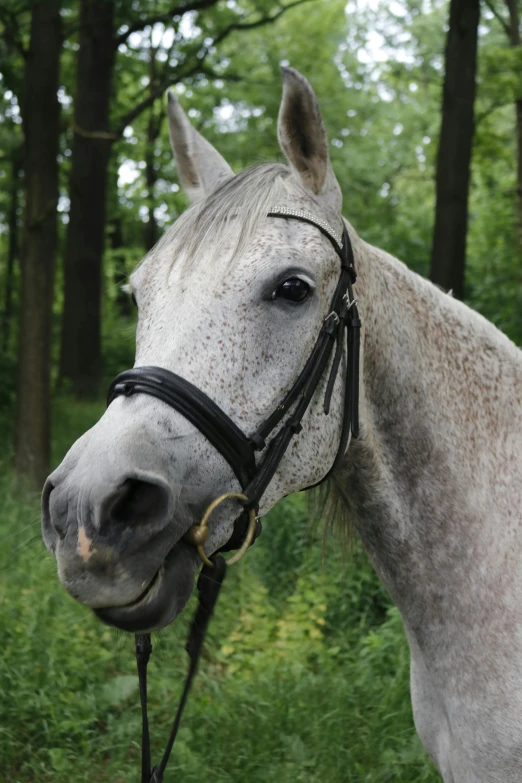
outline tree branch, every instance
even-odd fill
[[[521,43],[520,24],[520,17],[517,0],[505,0],[506,6],[507,6],[510,19],[509,32],[510,42],[513,47],[520,47]]]
[[[24,60],[26,59],[28,52],[23,46],[19,28],[17,22],[15,15],[11,13],[6,9],[0,8],[0,20],[4,26],[4,38],[8,47],[18,52]]]
[[[142,31],[145,27],[160,23],[169,23],[174,16],[180,16],[190,11],[195,11],[207,8],[217,4],[218,0],[194,0],[181,5],[174,6],[168,11],[164,13],[138,20],[132,23],[125,32],[121,34],[114,39],[114,47],[117,49],[120,45],[124,44],[132,33]]]
[[[509,25],[495,7],[492,0],[483,0],[488,8],[493,14],[494,16],[501,25],[509,39],[511,40],[511,29]]]
[[[253,22],[238,22],[232,23],[222,30],[203,51],[196,64],[186,72],[175,75],[171,74],[159,84],[155,89],[150,91],[149,95],[139,103],[130,111],[122,117],[116,131],[117,136],[121,136],[128,125],[147,108],[157,100],[174,81],[180,81],[204,70],[204,62],[211,50],[220,43],[234,31],[252,29],[273,23],[287,11],[312,0],[296,0],[283,6],[273,15],[261,18]]]
[[[506,102],[494,102],[487,108],[481,112],[476,114],[474,123],[476,128],[489,116],[498,110],[508,105],[511,105],[511,100]]]
[[[301,5],[312,0],[294,0],[294,1],[283,6],[272,16],[262,18],[254,22],[238,23],[232,23],[220,34],[212,41],[211,48],[218,44],[233,31],[253,29],[274,22],[279,18],[287,11],[293,8]]]
[[[238,83],[245,80],[245,76],[236,73],[232,73],[228,72],[223,74],[215,72],[212,67],[203,64],[200,69],[200,73],[206,77],[211,80],[222,80],[223,82],[227,82]],[[249,79],[249,83],[254,83],[256,82],[251,82]]]
[[[121,118],[118,126],[115,132],[115,137],[119,138],[123,133],[127,126],[146,109],[152,105],[159,97],[163,95],[166,89],[171,85],[174,80],[171,74],[148,93],[150,94],[135,106],[134,108]],[[193,67],[184,72],[182,72],[176,77],[176,81],[181,81],[191,76],[200,71],[202,60],[199,60]]]

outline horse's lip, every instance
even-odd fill
[[[162,566],[158,570],[146,587],[138,597],[132,601],[127,604],[122,605],[122,608],[128,608],[135,607],[142,603],[146,599],[148,595],[154,587],[157,580],[161,578],[161,571],[163,567],[163,563]]]
[[[193,563],[195,553],[194,549],[183,542],[178,542],[170,551],[160,567],[142,593],[129,604],[97,608],[93,610],[96,616],[106,624],[131,633],[142,633],[158,630],[168,624],[176,615],[190,594],[192,590],[192,584],[185,597],[179,595],[179,587],[177,583],[179,576],[179,569],[175,566],[181,555],[185,554]],[[191,569],[193,575],[195,569]]]
[[[162,608],[163,602],[162,597],[164,581],[163,574],[164,568],[163,564],[144,591],[135,600],[128,604],[117,606],[111,606],[94,609],[95,615],[106,624],[117,627],[119,629],[134,633],[145,632],[156,626],[159,620],[159,616],[163,613]]]

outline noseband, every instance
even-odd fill
[[[256,516],[260,501],[288,448],[293,437],[302,430],[302,420],[328,367],[335,346],[324,394],[323,411],[328,416],[332,396],[346,344],[347,359],[344,380],[344,396],[341,434],[337,453],[329,470],[315,486],[325,481],[343,458],[351,435],[357,439],[359,431],[358,405],[359,391],[360,321],[352,288],[356,278],[353,251],[348,233],[344,226],[342,239],[328,223],[305,211],[276,207],[268,212],[268,217],[296,220],[315,226],[331,243],[341,262],[340,276],[327,313],[323,321],[315,344],[301,372],[281,402],[253,434],[247,436],[217,404],[201,390],[179,375],[160,367],[139,367],[122,372],[113,380],[108,393],[108,406],[116,397],[148,394],[164,402],[178,412],[197,428],[230,465],[242,489],[242,493],[228,493],[217,498],[206,511],[200,524],[193,526],[186,537],[195,545],[205,565],[198,580],[199,607],[192,624],[187,645],[190,661],[189,671],[167,747],[160,764],[151,771],[147,712],[146,667],[152,648],[149,634],[139,634],[135,637],[142,708],[142,783],[160,783],[176,736],[185,703],[197,665],[207,625],[215,605],[226,570],[226,561],[218,555],[209,559],[203,549],[208,532],[209,517],[217,505],[228,498],[236,498],[244,507],[244,512],[236,521],[231,539],[218,551],[240,550],[228,562],[237,561],[260,531],[260,523]]]

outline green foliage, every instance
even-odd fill
[[[264,522],[265,533],[242,564],[230,574],[211,628],[205,656],[166,780],[295,783],[419,783],[439,780],[414,733],[409,700],[407,647],[399,617],[357,543],[344,548],[309,522],[305,499],[299,495],[282,502]],[[145,26],[118,49],[111,119],[114,128],[158,85],[172,83],[195,125],[215,144],[236,171],[256,161],[280,159],[275,126],[280,97],[279,62],[288,62],[309,76],[318,94],[331,141],[331,157],[344,194],[345,214],[365,239],[389,250],[422,274],[428,273],[434,201],[434,168],[440,117],[446,0],[347,5],[339,0],[313,0],[293,9],[269,27],[235,31],[209,53],[204,68],[180,80],[180,70],[224,25],[255,19],[276,5],[242,0],[208,9],[176,22],[173,42],[165,25]],[[16,263],[11,339],[0,359],[0,478],[0,559],[0,770],[12,782],[138,781],[140,722],[131,638],[104,628],[60,589],[53,562],[40,543],[38,499],[22,495],[8,474],[16,364],[16,324],[20,274]],[[467,267],[468,301],[522,345],[522,260],[515,213],[516,172],[513,100],[521,97],[522,51],[509,48],[504,31],[485,7],[482,21]],[[119,287],[145,252],[144,230],[153,204],[161,233],[186,206],[171,159],[162,90],[153,105],[130,121],[123,137],[114,143],[108,202],[103,333],[106,378],[133,364],[135,314],[126,306]],[[23,143],[21,122],[23,59],[13,45],[16,14],[21,45],[28,43],[29,4],[5,0],[0,15],[0,39],[0,309],[3,313],[10,202],[16,182],[15,156]],[[183,648],[187,616],[157,636],[151,668],[151,707],[155,755],[162,749],[187,663]],[[64,243],[77,44],[77,3],[62,4],[66,38],[62,55],[61,249]],[[99,419],[104,402],[78,404],[59,396],[53,408],[53,463],[62,459],[70,443]],[[119,32],[148,15],[162,15],[170,2],[117,3]],[[57,367],[62,299],[62,269],[58,264],[54,317],[54,375]],[[150,192],[146,181],[145,162],[152,147],[155,182]],[[150,119],[158,123],[158,137],[149,140]],[[15,228],[21,224],[22,200]]]
[[[9,354],[0,354],[0,410],[5,409],[12,409],[15,397],[15,377],[16,365],[13,357]]]
[[[414,734],[409,700],[407,648],[400,619],[357,544],[345,552],[335,537],[326,541],[309,522],[303,496],[285,499],[264,522],[265,532],[242,563],[230,572],[211,625],[206,648],[166,780],[196,782],[203,778],[229,783],[242,781],[284,783],[329,781],[343,783],[436,783],[439,779]],[[2,512],[0,519],[0,631],[2,642],[0,661],[0,764],[4,778],[14,783],[80,783],[84,781],[138,782],[140,719],[132,637],[104,627],[85,608],[76,603],[60,588],[52,559],[41,543],[38,498],[21,494],[7,473],[0,481]],[[150,672],[151,717],[155,758],[163,747],[188,661],[183,647],[193,603],[176,624],[155,636]],[[62,397],[55,403],[54,461],[60,461],[71,442],[98,419],[104,403],[74,403]]]

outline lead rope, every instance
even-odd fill
[[[167,745],[160,763],[150,771],[150,749],[147,702],[147,666],[152,650],[150,634],[135,634],[137,667],[138,671],[142,717],[142,768],[141,783],[162,783],[165,770],[175,742],[184,709],[197,668],[209,622],[214,610],[227,570],[227,563],[223,557],[217,555],[211,558],[213,567],[205,565],[202,569],[197,583],[198,593],[198,607],[192,621],[186,645],[186,650],[191,660]]]
[[[135,634],[135,646],[139,684],[140,699],[142,716],[142,752],[141,779],[142,783],[149,783],[150,779],[150,747],[149,730],[147,706],[147,665],[152,651],[151,634]]]

